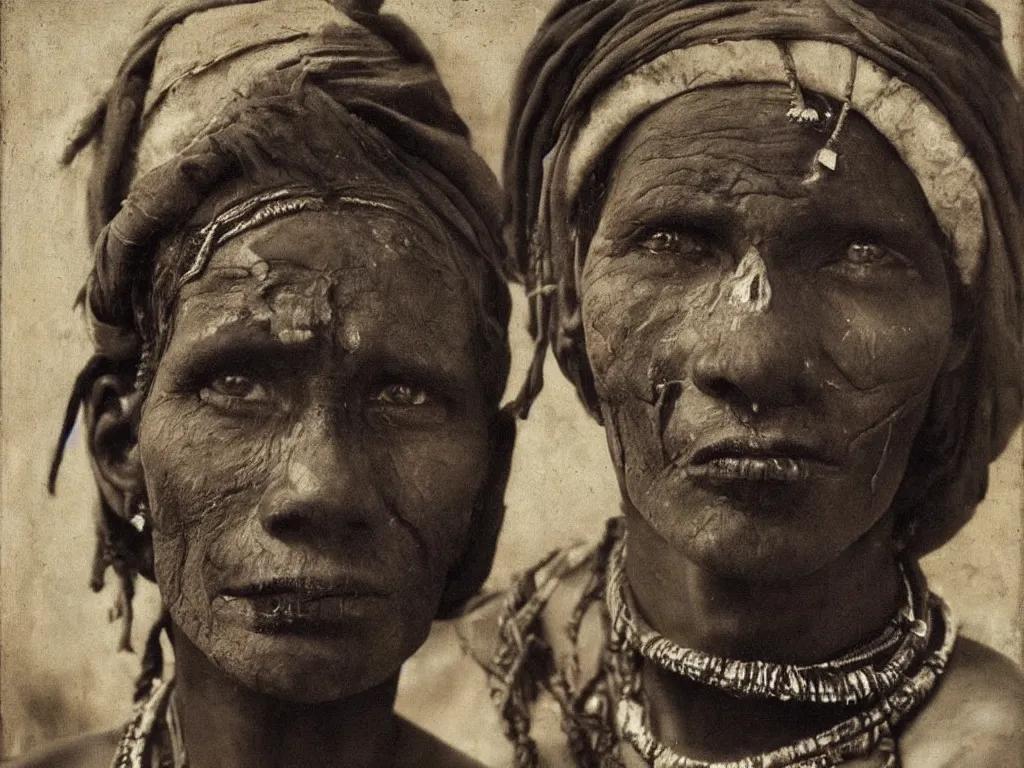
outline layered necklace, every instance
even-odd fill
[[[834,660],[808,665],[727,659],[677,645],[651,628],[635,609],[624,567],[627,536],[621,526],[608,532],[615,537],[605,569],[605,601],[610,624],[606,668],[612,681],[614,722],[619,738],[629,744],[648,764],[657,768],[829,768],[860,757],[883,756],[885,768],[898,768],[899,759],[894,733],[898,725],[926,699],[946,667],[957,635],[948,605],[929,591],[922,574],[913,566],[901,564],[905,593],[903,605],[877,636]],[[737,697],[859,707],[857,712],[824,731],[777,749],[733,761],[707,762],[682,756],[655,736],[642,688],[641,669],[645,661],[678,675]]]

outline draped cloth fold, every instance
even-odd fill
[[[94,245],[95,266],[83,294],[97,353],[116,360],[138,356],[141,342],[133,309],[133,285],[150,271],[154,247],[161,238],[204,215],[201,208],[215,190],[236,186],[238,196],[277,185],[302,184],[350,189],[365,184],[402,198],[402,206],[434,223],[440,222],[500,279],[504,266],[500,192],[494,176],[470,146],[468,129],[456,114],[431,58],[415,35],[398,18],[374,13],[374,3],[337,3],[339,9],[324,0],[185,0],[156,11],[133,44],[106,96],[78,131],[64,156],[68,163],[89,143],[96,145],[88,193],[89,229]]]
[[[750,51],[765,40],[848,53],[862,60],[874,78],[887,76],[937,119],[902,124],[902,138],[886,131],[870,108],[865,115],[895,146],[918,177],[940,224],[955,246],[956,267],[974,319],[973,382],[939,383],[923,436],[934,445],[917,456],[916,486],[906,514],[908,546],[921,553],[939,546],[967,520],[986,491],[988,463],[1003,450],[1021,418],[1024,377],[1024,98],[1001,47],[999,16],[978,0],[561,0],[542,25],[519,71],[504,164],[512,270],[526,284],[531,300],[531,331],[538,343],[531,373],[518,401],[524,414],[542,385],[541,369],[547,344],[592,411],[595,407],[590,371],[576,352],[583,340],[574,276],[588,244],[580,241],[577,203],[599,165],[600,155],[658,100],[639,91],[662,88],[666,98],[677,92],[665,82],[684,78],[675,66],[694,57],[679,56],[674,66],[672,52],[735,48]],[[932,190],[920,169],[951,142],[933,142],[939,122],[953,139],[978,188],[975,202],[964,206],[956,199],[965,185],[944,179]],[[779,78],[753,74],[747,60],[741,80],[761,82]],[[722,72],[708,72],[708,86],[723,82]],[[886,90],[871,106],[885,105]],[[622,105],[632,99],[639,105],[632,111]]]

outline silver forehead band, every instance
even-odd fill
[[[352,205],[385,210],[404,215],[397,207],[383,201],[349,195],[329,195],[307,187],[289,186],[257,194],[225,210],[200,230],[201,245],[189,267],[178,281],[178,289],[201,275],[215,250],[237,236],[277,219],[307,210],[323,210],[330,204]]]
[[[865,117],[889,142],[916,177],[938,223],[954,247],[955,262],[964,284],[970,285],[977,276],[987,244],[983,203],[990,198],[984,178],[960,138],[941,112],[915,88],[841,45],[816,41],[787,41],[780,57],[780,46],[775,40],[748,40],[702,44],[667,52],[619,80],[596,99],[584,120],[566,127],[567,162],[553,163],[550,155],[545,163],[545,185],[549,187],[555,167],[565,168],[567,202],[573,202],[598,159],[633,122],[656,106],[687,92],[723,85],[757,83],[792,85],[795,75],[803,87],[836,99]],[[837,158],[833,150],[837,131],[815,161],[833,169]]]

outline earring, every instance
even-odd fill
[[[143,495],[131,504],[131,508],[134,512],[129,522],[136,531],[140,533],[144,532],[149,522],[149,507],[146,499]]]

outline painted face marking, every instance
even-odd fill
[[[660,383],[655,387],[656,397],[656,411],[658,419],[657,430],[658,439],[662,449],[663,460],[670,461],[671,457],[665,446],[664,432],[674,406],[682,392],[685,383],[679,380]]]
[[[772,291],[767,272],[767,268],[758,250],[752,246],[746,252],[729,281],[729,304],[747,313],[764,314],[769,308],[772,295]]]
[[[323,275],[317,275],[310,280],[297,284],[279,285],[272,283],[264,285],[263,292],[272,307],[271,332],[283,343],[301,343],[311,340],[316,329],[329,328],[332,324],[333,316],[332,297],[334,285],[334,278]]]
[[[267,306],[271,332],[282,344],[301,344],[310,341],[317,331],[330,330],[335,323],[336,303],[342,298],[336,274],[313,273],[300,284],[289,277],[289,268],[279,269],[262,257],[257,251],[261,243],[256,242],[245,247],[240,258],[251,263],[247,272],[259,282],[259,292]],[[346,352],[352,353],[358,350],[361,340],[359,329],[349,323],[343,323],[334,332],[337,344]]]

